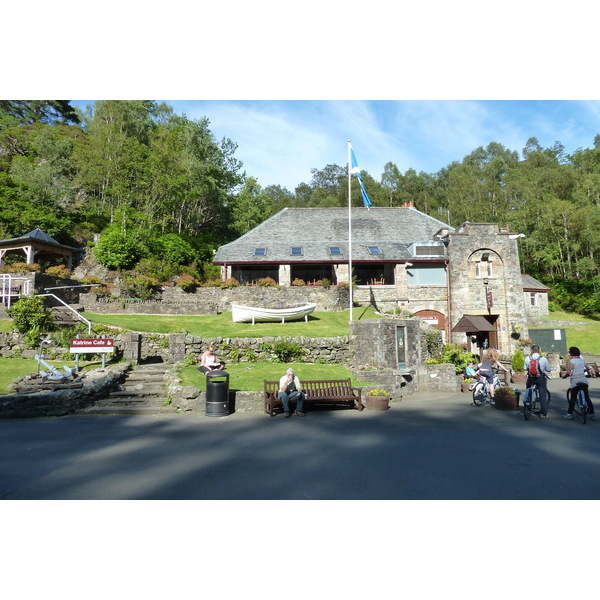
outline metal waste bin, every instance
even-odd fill
[[[229,413],[229,372],[215,370],[206,373],[206,416],[227,416]]]

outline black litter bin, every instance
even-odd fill
[[[206,373],[206,416],[227,416],[229,413],[229,373],[217,370]]]

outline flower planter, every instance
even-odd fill
[[[390,396],[369,396],[365,396],[366,402],[366,407],[368,410],[379,411],[385,411],[389,409]]]
[[[471,382],[462,382],[461,385],[461,391],[464,393],[469,393],[472,391],[471,386],[473,386],[475,384]]]
[[[518,410],[519,398],[520,391],[518,391],[513,395],[505,395],[500,392],[501,387],[500,389],[496,390],[494,397],[494,404],[495,408],[501,410],[514,411]]]
[[[526,383],[528,377],[527,373],[513,373],[511,376],[511,383]]]

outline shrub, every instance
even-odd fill
[[[129,298],[138,298],[141,300],[150,300],[160,285],[159,281],[150,277],[142,275],[139,275],[134,278],[127,279],[124,283],[124,289]]]
[[[330,288],[332,284],[330,280],[326,278],[323,278],[321,282],[322,287],[326,289]]]
[[[230,278],[223,282],[219,282],[219,286],[223,289],[227,289],[240,286],[240,284],[238,280],[234,278]]]
[[[512,369],[515,373],[523,373],[525,370],[524,366],[525,362],[524,356],[521,350],[518,348],[513,356],[511,365]]]
[[[181,289],[186,292],[192,292],[197,288],[199,284],[197,280],[192,276],[188,274],[182,274],[175,283],[175,286]]]
[[[462,373],[466,367],[468,362],[471,361],[475,362],[476,358],[472,354],[466,353],[463,351],[462,347],[457,344],[448,344],[444,346],[444,353],[442,357],[442,362],[454,364],[456,373]]]
[[[35,348],[39,345],[41,338],[43,332],[53,331],[55,327],[52,315],[44,309],[43,300],[34,295],[33,296],[23,297],[12,305],[7,312],[12,319],[17,330],[21,333],[25,334],[25,340],[31,348]]]
[[[304,355],[304,349],[298,344],[294,342],[283,340],[277,340],[273,345],[273,351],[276,356],[276,362],[302,362]]]
[[[306,285],[304,280],[299,278],[295,278],[291,283],[292,286],[304,286]]]
[[[62,265],[56,265],[58,266],[53,266],[46,269],[45,272],[48,275],[61,278],[66,278],[70,277],[70,270],[66,266]]]
[[[9,265],[5,264],[0,270],[0,272],[7,273],[21,273],[40,272],[40,265],[36,263],[37,264],[29,264],[22,262],[16,262]]]
[[[256,283],[257,286],[268,287],[278,287],[277,283],[273,278],[269,277],[265,277],[257,280]]]

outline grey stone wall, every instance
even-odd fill
[[[165,314],[182,315],[195,314],[199,315],[214,314],[230,311],[232,303],[271,308],[296,305],[312,301],[317,304],[316,311],[339,311],[349,309],[349,288],[335,286],[324,288],[320,286],[284,287],[241,286],[236,288],[223,289],[211,287],[199,288],[192,292],[187,292],[175,287],[163,287],[154,299],[146,301],[124,298],[108,297],[90,293],[80,295],[79,301],[86,311],[103,314]]]

